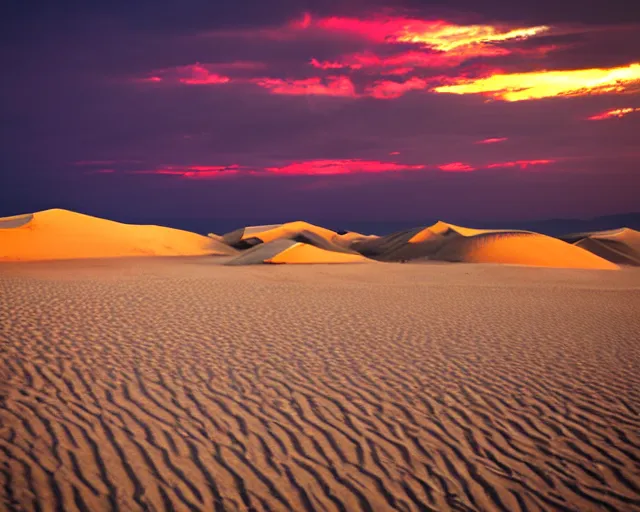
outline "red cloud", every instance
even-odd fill
[[[228,83],[231,78],[210,72],[208,69],[198,63],[196,64],[179,68],[176,69],[180,75],[178,79],[180,83],[192,85],[219,84]]]
[[[503,142],[509,139],[506,137],[501,137],[499,138],[489,138],[485,139],[475,142],[475,144],[491,144]]]
[[[261,78],[253,80],[254,83],[268,90],[273,94],[292,95],[318,95],[342,97],[358,97],[354,85],[348,77],[334,76],[326,78],[325,83],[321,78],[317,77],[302,79]]]
[[[450,172],[466,172],[475,171],[476,168],[464,163],[460,162],[453,162],[437,166],[437,168],[443,171]]]
[[[375,160],[344,159],[342,160],[313,160],[309,161],[295,162],[285,166],[277,167],[269,167],[264,170],[270,173],[284,175],[335,175],[361,173],[376,173],[394,171],[416,170],[425,169],[426,165],[414,165],[400,164],[392,162],[383,162]]]

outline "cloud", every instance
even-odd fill
[[[131,174],[164,175],[175,176],[188,179],[211,179],[247,176],[261,177],[276,176],[313,176],[322,177],[344,175],[394,173],[404,171],[418,171],[437,170],[445,172],[469,172],[486,169],[517,167],[524,169],[530,166],[551,164],[557,160],[549,159],[527,160],[510,161],[476,165],[458,161],[435,165],[425,164],[410,164],[393,161],[370,160],[353,158],[354,159],[318,159],[302,160],[274,166],[255,166],[251,167],[238,164],[226,165],[171,165],[159,166],[153,169],[135,169],[124,172]],[[113,169],[90,172],[115,172]],[[398,155],[400,152],[392,152],[391,155]]]
[[[440,170],[448,172],[468,172],[477,170],[476,168],[471,166],[471,165],[460,162],[453,162],[451,163],[444,164],[437,166]]]
[[[521,169],[525,169],[530,166],[539,165],[546,165],[551,164],[557,161],[553,159],[538,159],[536,160],[522,160],[501,162],[489,164],[484,168],[491,169],[497,168],[520,167]]]
[[[626,107],[622,108],[618,108],[605,111],[587,118],[589,120],[603,120],[615,118],[621,118],[633,113],[637,113],[640,112],[640,107]]]
[[[475,142],[475,144],[493,144],[503,142],[509,139],[506,137],[500,137],[498,138],[488,138]]]
[[[452,85],[437,86],[433,90],[438,93],[467,94],[484,94],[500,100],[512,102],[561,96],[582,96],[607,93],[620,93],[628,91],[640,84],[640,63],[636,63],[626,66],[607,69],[590,69],[560,70],[507,74],[496,74],[488,77],[475,79],[461,79]]]
[[[228,166],[165,166],[149,170],[138,170],[128,171],[132,174],[170,175],[190,179],[201,179],[224,178],[238,175],[241,172],[251,173],[251,169],[242,168],[236,164]]]
[[[269,173],[283,175],[331,175],[364,173],[374,173],[398,171],[417,170],[425,169],[426,165],[412,165],[378,161],[353,159],[344,159],[342,160],[315,160],[296,162],[287,165],[275,167],[268,167],[264,170]]]
[[[366,19],[343,17],[329,17],[320,19],[315,22],[309,20],[304,29],[314,26],[329,31],[352,33],[376,42],[395,43],[414,43],[445,52],[463,48],[480,48],[485,44],[532,37],[549,30],[548,26],[520,27],[515,27],[484,25],[458,25],[445,20],[425,20],[395,16],[378,16]]]
[[[348,77],[340,76],[329,76],[324,79],[317,77],[302,79],[260,78],[254,79],[253,83],[268,90],[273,94],[298,96],[301,95],[318,95],[323,96],[346,97],[354,98],[358,96],[355,90],[355,86]]]
[[[427,81],[416,77],[413,77],[403,82],[399,82],[387,80],[378,81],[367,87],[365,91],[365,95],[378,99],[394,99],[399,97],[412,90],[425,90],[428,86]]]

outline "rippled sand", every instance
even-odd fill
[[[204,510],[334,510],[338,511],[435,510],[535,511],[540,510],[640,510],[640,270],[627,268],[618,272],[545,269],[485,265],[385,264],[299,267],[227,267],[221,258],[136,259],[2,264],[0,272],[0,510]]]

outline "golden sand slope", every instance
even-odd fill
[[[489,265],[393,265],[277,266],[267,269],[224,267],[209,258],[139,258],[1,265],[0,278],[0,510],[13,511],[321,511],[505,511],[640,511],[640,346],[640,270],[629,267],[618,272],[562,270]]]
[[[557,239],[532,232],[505,230],[479,230],[461,227],[439,221],[431,227],[404,231],[381,239],[354,245],[355,249],[366,255],[390,261],[421,259],[456,262],[479,263],[494,263],[571,268],[604,269],[617,269],[617,265],[578,247]]]
[[[60,209],[52,209],[24,216],[0,219],[0,260],[40,260],[140,256],[144,255],[163,256],[222,254],[232,254],[236,251],[219,241],[190,232],[159,226],[128,225]]]
[[[354,263],[370,261],[360,254],[327,250],[316,246],[287,239],[278,239],[254,247],[247,250],[233,259],[227,262],[228,265],[279,264],[306,264],[329,263]]]
[[[640,266],[640,232],[629,228],[621,228],[621,229],[605,231],[575,234],[562,237],[577,246],[589,251],[614,263],[626,265]]]

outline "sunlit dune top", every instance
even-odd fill
[[[0,260],[39,260],[144,256],[172,256],[232,254],[236,251],[217,240],[197,234],[172,228],[149,225],[130,225],[60,209],[52,209],[37,213],[0,219]]]
[[[513,230],[499,230],[495,229],[491,230],[483,229],[477,229],[467,228],[447,223],[439,220],[437,223],[415,234],[409,241],[409,243],[417,243],[424,242],[431,239],[435,236],[443,236],[452,233],[466,237],[470,237],[484,234],[514,232]]]
[[[294,221],[288,223],[276,226],[264,226],[262,230],[258,230],[255,228],[249,230],[245,229],[245,233],[251,236],[259,238],[264,242],[268,242],[276,239],[289,237],[303,231],[308,231],[320,236],[327,240],[331,240],[336,234],[334,231],[302,221]]]
[[[569,268],[602,269],[617,269],[617,265],[600,256],[561,240],[544,235],[526,231],[486,229],[471,229],[440,221],[427,228],[409,230],[393,234],[368,244],[356,245],[366,254],[386,261],[427,260],[474,263],[494,263]]]
[[[339,263],[357,263],[371,261],[361,255],[327,250],[308,244],[282,238],[253,247],[226,263],[232,265],[277,264],[308,264]]]
[[[223,238],[227,244],[237,247],[244,247],[246,243],[257,240],[259,242],[265,243],[280,239],[290,239],[304,233],[310,233],[329,242],[338,235],[334,231],[302,221],[294,221],[288,223],[271,225],[257,226],[250,226],[225,234]]]
[[[618,269],[617,265],[588,251],[565,242],[545,235],[525,232],[495,231],[464,237],[459,237],[446,245],[439,253],[440,259],[451,261],[458,261],[478,263],[495,263],[567,268],[594,269],[605,269],[609,270]]]

